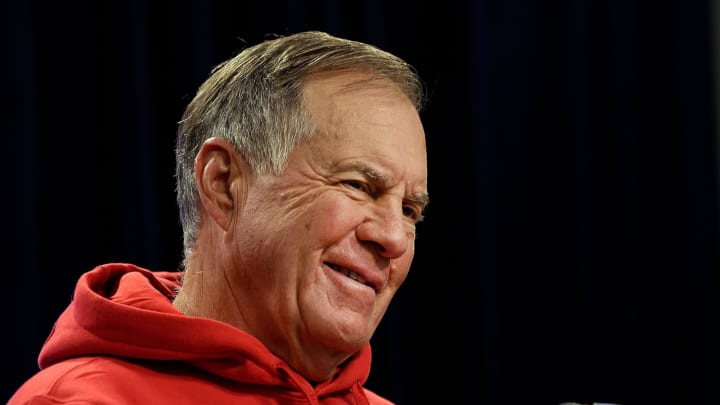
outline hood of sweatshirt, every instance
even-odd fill
[[[172,298],[181,281],[182,272],[155,272],[125,263],[110,263],[99,266],[82,275],[78,281],[70,304],[59,317],[41,350],[38,361],[40,367],[44,368],[68,358],[83,356],[107,355],[131,359],[179,361],[227,379],[239,382],[277,387],[284,386],[293,389],[307,389],[308,382],[280,358],[271,353],[260,341],[243,331],[221,322],[210,319],[186,316],[172,305]],[[356,384],[363,385],[368,378],[371,360],[370,346],[366,345],[362,350],[345,363],[332,379],[314,387],[317,396],[349,389]]]

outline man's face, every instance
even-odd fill
[[[318,127],[314,137],[291,154],[286,170],[280,176],[258,175],[250,186],[245,204],[237,215],[236,227],[238,256],[234,267],[245,270],[230,276],[237,287],[244,318],[252,332],[292,364],[292,357],[330,351],[350,355],[368,343],[394,295],[407,276],[414,253],[415,226],[427,201],[427,167],[424,131],[417,113],[407,98],[384,82],[343,87],[363,76],[346,73],[316,77],[305,84],[304,101]]]

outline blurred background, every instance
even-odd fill
[[[4,327],[1,394],[7,398],[37,369],[36,356],[56,317],[70,301],[77,276],[103,262],[126,261],[156,270],[176,270],[180,259],[181,236],[174,196],[174,144],[176,124],[182,111],[213,66],[269,35],[316,29],[373,44],[401,56],[417,68],[431,91],[431,102],[422,115],[428,137],[431,203],[418,232],[416,259],[409,277],[373,338],[374,368],[367,386],[402,405],[423,403],[552,404],[568,401],[631,404],[720,404],[720,297],[718,214],[717,47],[717,1],[476,0],[433,2],[364,0],[246,1],[2,1],[3,81],[2,187],[6,235],[2,253]]]

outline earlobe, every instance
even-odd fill
[[[240,202],[236,193],[238,186],[237,182],[243,180],[243,171],[245,166],[231,144],[227,140],[215,137],[205,141],[195,159],[195,179],[201,204],[204,208],[205,214],[222,228],[227,231],[231,225],[237,206]]]

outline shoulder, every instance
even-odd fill
[[[15,393],[7,405],[33,404],[117,404],[140,403],[156,397],[162,392],[164,387],[171,391],[172,385],[177,384],[177,378],[169,379],[168,367],[176,367],[181,374],[184,367],[172,362],[135,362],[112,357],[98,356],[89,356],[70,359],[52,365],[40,371],[25,382]]]

